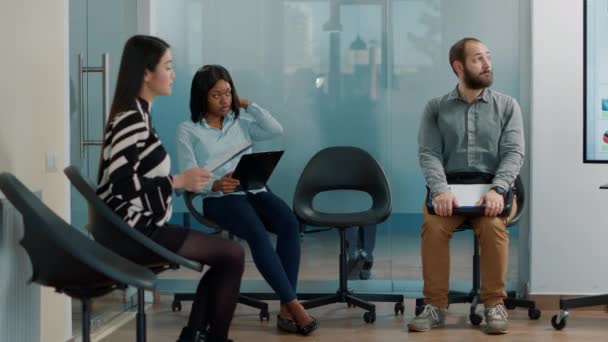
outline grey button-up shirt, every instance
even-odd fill
[[[449,190],[445,173],[460,172],[484,172],[494,174],[493,184],[508,190],[517,176],[523,163],[525,147],[522,116],[520,106],[514,98],[486,88],[476,100],[470,103],[461,97],[457,88],[443,96],[430,100],[425,108],[418,135],[418,155],[423,174],[433,196]]]

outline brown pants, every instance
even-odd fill
[[[423,291],[426,303],[441,308],[447,307],[448,303],[450,262],[450,256],[449,243],[455,229],[466,220],[470,222],[480,242],[480,262],[481,286],[480,301],[486,305],[501,304],[506,296],[505,288],[508,263],[509,234],[506,228],[507,224],[515,215],[517,211],[515,198],[514,198],[511,212],[508,218],[502,217],[479,217],[453,216],[445,217],[429,214],[425,204],[423,210],[422,244],[421,248],[423,271],[424,287]]]

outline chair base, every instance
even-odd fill
[[[299,299],[307,300],[301,303],[305,309],[309,309],[336,303],[347,303],[348,307],[358,307],[366,310],[363,316],[364,321],[367,323],[374,323],[376,319],[376,312],[375,305],[369,302],[395,302],[394,311],[396,316],[397,315],[404,312],[403,295],[389,294],[355,294],[347,290],[339,290],[333,294],[316,294],[310,293],[298,295]]]
[[[273,300],[278,299],[275,294],[255,293],[244,293],[239,295],[238,299],[238,303],[252,307],[260,310],[259,317],[260,321],[269,321],[270,317],[269,311],[267,303],[261,300]],[[181,301],[193,301],[195,297],[195,293],[181,293],[177,294],[174,294],[174,298],[172,304],[172,311],[182,311]]]
[[[569,315],[568,309],[596,306],[599,305],[608,305],[608,294],[601,294],[603,295],[598,295],[578,297],[565,299],[560,299],[560,312],[552,317],[551,322],[553,327],[558,330],[562,330],[566,325],[567,319]]]
[[[354,306],[367,310],[362,317],[366,323],[375,323],[376,315],[375,305],[366,301],[381,302],[395,302],[394,310],[396,315],[404,312],[403,295],[387,294],[357,294],[356,296],[347,288],[347,274],[346,265],[347,263],[345,230],[348,228],[337,228],[340,235],[339,275],[339,287],[336,293],[299,294],[298,298],[306,301],[301,304],[308,309],[336,303],[347,303],[349,307]]]
[[[480,304],[480,297],[479,290],[473,289],[468,293],[456,291],[450,291],[448,297],[448,304],[471,303],[469,317],[471,324],[478,326],[482,322],[483,318],[482,316],[476,313],[477,304]],[[536,306],[535,302],[531,300],[516,298],[517,296],[515,291],[508,291],[507,296],[504,300],[504,304],[507,309],[510,310],[517,308],[528,308],[528,315],[531,320],[536,320],[540,318],[541,312]],[[425,304],[424,298],[416,298],[416,315],[422,312]]]

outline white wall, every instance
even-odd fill
[[[608,292],[608,273],[606,269],[608,234],[608,191],[598,189],[599,185],[608,182],[608,165],[583,164],[583,1],[565,0],[532,0],[532,107],[531,184],[531,285],[530,290],[532,294],[588,294]]]
[[[0,40],[2,47],[0,54],[0,64],[2,68],[2,81],[0,85],[0,171],[11,171],[31,189],[41,190],[44,201],[65,219],[69,217],[69,195],[66,179],[61,172],[45,173],[45,152],[55,152],[57,156],[57,166],[60,171],[68,162],[69,131],[68,126],[68,21],[67,0],[3,0],[0,6]],[[42,289],[41,294],[41,322],[31,322],[40,325],[43,342],[65,341],[71,337],[71,306],[67,296],[55,294],[51,289]]]

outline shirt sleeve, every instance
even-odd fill
[[[247,128],[252,140],[257,141],[267,140],[279,136],[283,133],[283,129],[280,123],[271,115],[269,111],[252,102],[246,109],[245,112],[250,115],[251,119],[247,121],[248,126]]]
[[[448,185],[443,165],[443,140],[437,122],[439,106],[436,100],[431,100],[425,107],[418,134],[418,156],[421,169],[427,185],[430,189],[432,197],[440,193],[449,191]]]
[[[194,145],[192,140],[192,136],[185,124],[180,124],[177,129],[176,136],[176,152],[179,172],[183,172],[191,168],[200,166],[203,167],[206,165],[198,165],[194,151]],[[212,177],[209,181],[206,186],[202,188],[199,192],[204,194],[213,193],[212,190],[213,182],[218,179],[216,177]],[[177,193],[181,195],[182,190],[178,190]]]
[[[492,183],[496,186],[500,186],[504,189],[509,189],[514,182],[520,171],[524,159],[525,149],[525,145],[522,114],[520,107],[516,100],[512,98],[509,106],[506,107],[505,120],[499,142],[499,152],[500,160],[498,168]]]

